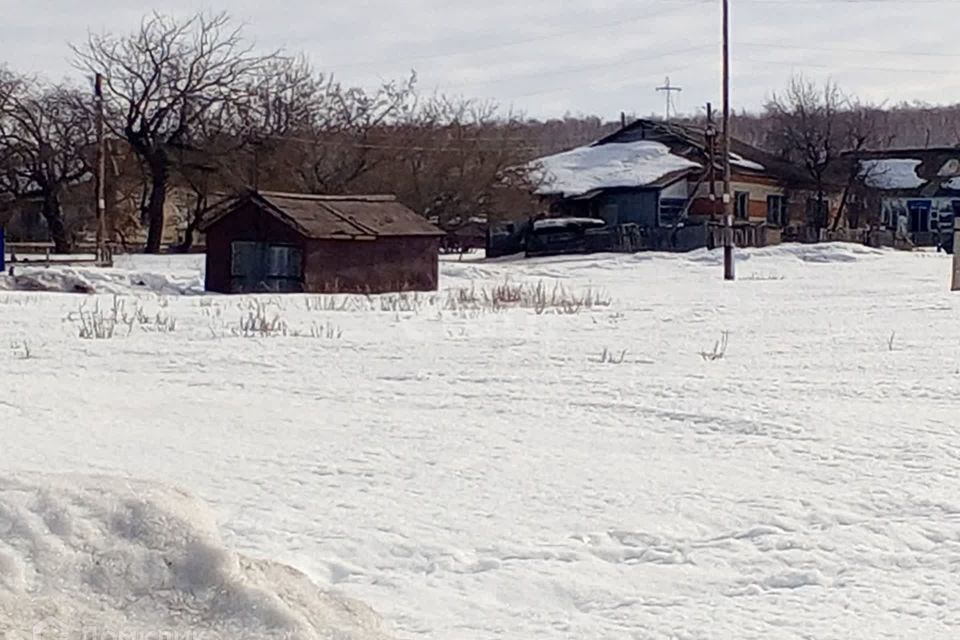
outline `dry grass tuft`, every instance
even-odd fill
[[[33,356],[33,350],[31,345],[27,339],[19,339],[17,340],[12,340],[10,344],[11,353],[15,358],[23,360],[30,360]]]
[[[701,351],[700,355],[704,361],[716,361],[724,358],[727,350],[729,337],[729,331],[723,331],[721,337],[714,345],[713,349],[710,351]]]
[[[528,283],[516,284],[506,281],[490,288],[472,286],[450,290],[445,304],[446,310],[478,309],[496,311],[519,308],[524,309],[533,309],[539,316],[549,312],[568,315],[577,314],[584,310],[609,307],[612,303],[609,297],[602,292],[589,288],[582,292],[571,291],[558,282],[548,289],[541,280],[534,285]]]
[[[616,353],[609,350],[605,346],[599,358],[598,362],[602,364],[613,364],[617,365],[622,364],[626,361],[627,349],[624,349]]]

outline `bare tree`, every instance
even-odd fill
[[[858,159],[862,151],[888,146],[892,141],[892,134],[883,135],[885,114],[881,109],[864,104],[855,98],[847,97],[845,110],[841,115],[840,129],[841,133],[840,143],[843,148],[844,156],[838,163],[840,167],[836,173],[842,181],[842,193],[837,212],[833,220],[832,229],[836,231],[844,219],[851,228],[860,227],[860,218],[863,212],[861,207],[850,207],[850,201],[856,195],[860,204],[871,182],[881,178],[880,174],[883,170],[876,167],[865,168]]]
[[[820,230],[828,224],[828,209],[826,199],[826,177],[840,157],[844,147],[837,116],[845,106],[847,98],[834,82],[828,82],[822,87],[818,87],[812,82],[801,76],[793,76],[784,94],[774,94],[766,106],[766,112],[773,119],[772,146],[786,158],[802,166],[815,184],[817,195],[817,208],[808,224]]]
[[[766,106],[765,115],[768,119],[767,146],[804,168],[814,184],[817,192],[816,209],[807,224],[819,229],[827,227],[831,222],[826,197],[828,185],[842,189],[841,201],[831,225],[835,231],[846,214],[851,193],[862,183],[864,177],[857,162],[850,159],[859,151],[886,146],[892,141],[892,137],[883,135],[883,110],[866,104],[845,93],[831,80],[820,86],[801,76],[793,76],[784,94],[774,94]]]
[[[396,125],[411,113],[417,103],[414,88],[416,77],[412,75],[405,80],[385,82],[372,93],[356,87],[346,87],[332,79],[323,82],[315,104],[311,127],[308,133],[311,142],[306,146],[296,169],[296,174],[305,190],[318,193],[342,193],[354,191],[364,178],[401,151],[396,145]]]
[[[407,144],[399,166],[386,177],[399,188],[401,199],[445,227],[454,228],[474,218],[487,218],[495,199],[506,189],[527,190],[528,173],[524,167],[538,151],[524,137],[524,122],[510,113],[501,116],[495,104],[440,96],[425,102],[415,117],[410,130],[418,142]]]
[[[63,217],[62,200],[64,188],[88,175],[90,171],[89,153],[95,134],[92,114],[84,103],[82,94],[76,89],[62,85],[46,86],[31,78],[19,78],[8,72],[0,80],[0,156],[3,165],[0,174],[0,191],[17,197],[34,196],[41,198],[41,212],[57,252],[69,252],[71,244]]]
[[[167,191],[175,159],[171,157],[171,146],[191,144],[207,117],[214,113],[237,111],[251,100],[248,88],[252,78],[276,58],[275,54],[257,55],[227,14],[198,14],[186,20],[155,14],[143,19],[138,31],[126,36],[91,35],[84,45],[73,47],[78,69],[103,75],[106,82],[106,97],[110,114],[109,125],[114,133],[126,140],[141,158],[150,174],[149,194],[143,213],[148,223],[147,252],[159,252],[162,242]]]

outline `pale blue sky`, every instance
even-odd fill
[[[216,3],[168,0],[161,4],[128,0],[0,0],[0,58],[15,68],[57,78],[71,73],[67,42],[84,40],[87,30],[127,31],[135,27],[141,15],[156,8],[185,15],[200,9],[226,10],[247,24],[247,33],[263,47],[305,52],[320,70],[331,71],[346,82],[367,85],[417,69],[422,90],[438,89],[480,98],[491,98],[536,117],[589,112],[614,119],[622,109],[643,114],[663,111],[663,96],[654,91],[667,75],[685,90],[675,98],[679,110],[690,113],[709,100],[719,103],[719,0],[594,0],[590,3],[561,0],[362,0],[329,2],[313,0],[220,0]],[[875,102],[925,101],[936,103],[960,103],[960,45],[953,39],[960,3],[956,0],[733,0],[733,102],[737,108],[758,109],[770,92],[783,86],[791,73],[798,70],[816,78],[832,77],[847,89]]]

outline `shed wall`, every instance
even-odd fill
[[[395,291],[432,291],[437,289],[439,279],[438,270],[440,237],[402,236],[398,237],[383,237],[372,240],[313,240],[309,242],[305,260],[305,291],[319,293],[353,292],[358,293],[381,293]]]
[[[305,254],[306,240],[293,229],[249,203],[242,208],[210,227],[206,233],[206,268],[205,287],[208,292],[231,293],[231,244],[235,241],[268,242],[275,244],[287,244],[298,247]]]

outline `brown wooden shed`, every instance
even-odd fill
[[[199,228],[206,235],[206,290],[224,293],[290,292],[335,293],[372,293],[437,290],[439,247],[443,232],[390,196],[329,196],[268,192],[253,192],[227,201],[212,208]]]

